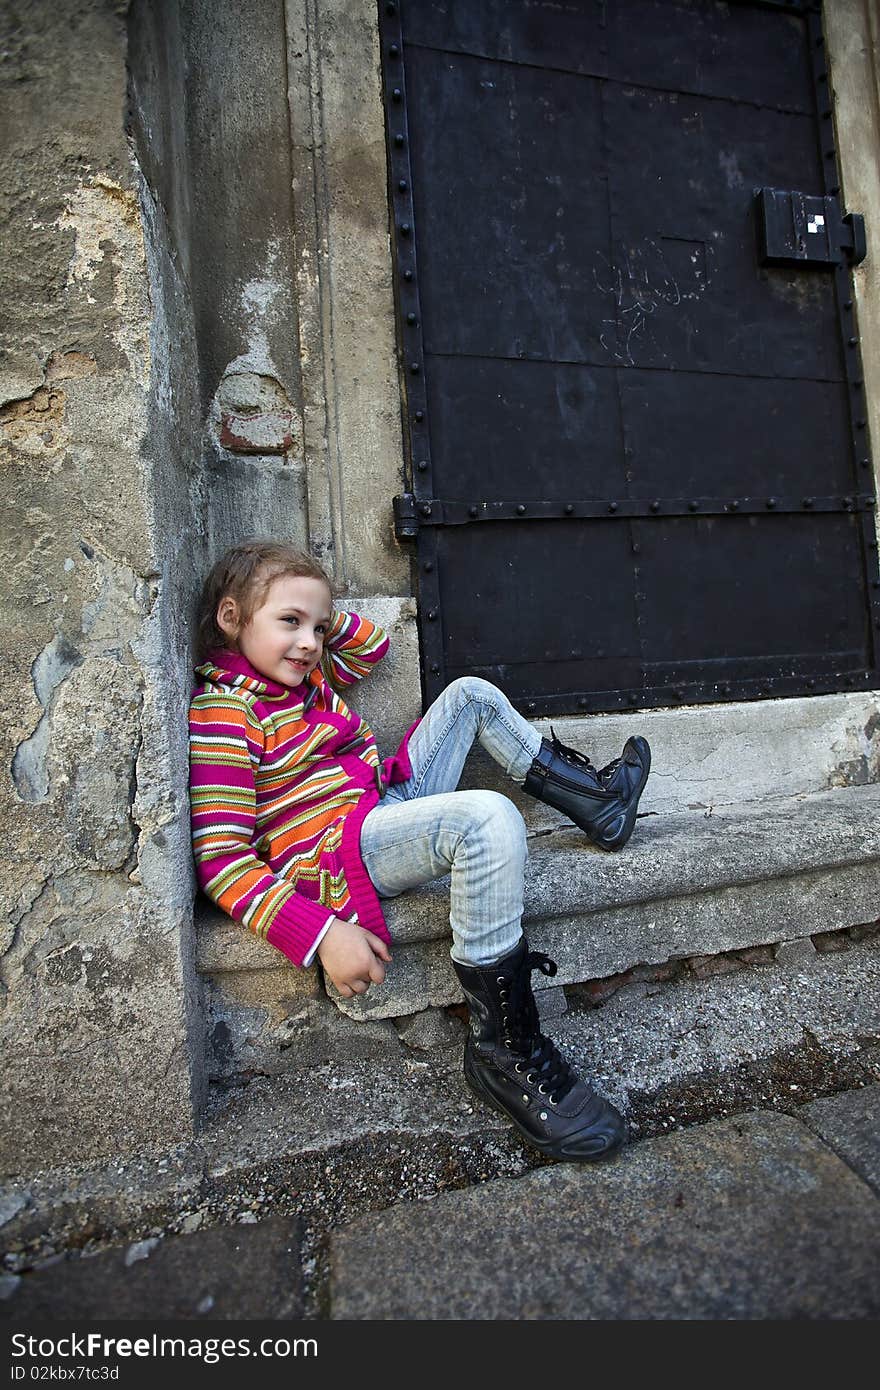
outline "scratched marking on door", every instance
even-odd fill
[[[622,240],[615,245],[612,261],[600,253],[593,271],[595,283],[600,292],[613,300],[616,317],[603,320],[600,341],[604,349],[622,365],[635,365],[634,350],[651,334],[651,320],[703,295],[711,281],[712,248],[702,241],[672,237],[661,237],[632,244]]]

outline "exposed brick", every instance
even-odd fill
[[[821,954],[845,951],[852,945],[851,939],[846,931],[830,931],[823,933],[815,933],[811,939],[815,948]]]
[[[671,960],[666,962],[651,964],[640,964],[634,967],[630,973],[633,980],[646,982],[665,981],[674,978],[682,972],[683,964],[681,960]]]
[[[796,966],[811,963],[815,958],[816,953],[812,941],[808,938],[780,942],[777,946],[775,957],[777,963],[789,966]]]
[[[880,936],[880,921],[872,923],[854,925],[848,929],[848,933],[852,941],[860,942],[873,939]]]
[[[747,948],[732,953],[737,959],[748,965],[759,965],[770,964],[775,960],[773,946],[766,945]]]
[[[570,999],[576,999],[586,1004],[590,1007],[597,1007],[604,1003],[624,985],[631,982],[633,975],[633,971],[629,970],[601,979],[593,980],[567,987],[566,991]]]
[[[292,415],[290,411],[273,411],[256,414],[241,414],[223,413],[221,419],[220,443],[224,447],[239,453],[278,454],[288,452],[293,446]]]
[[[723,954],[717,955],[706,955],[690,957],[688,963],[693,973],[697,978],[702,979],[735,972],[743,968],[740,961]]]

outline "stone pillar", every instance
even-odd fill
[[[0,356],[0,431],[8,502],[3,521],[4,620],[0,634],[4,670],[2,804],[6,891],[0,963],[3,1070],[2,1173],[12,1175],[170,1145],[191,1136],[201,1098],[203,1042],[193,963],[184,706],[189,681],[181,593],[188,559],[192,479],[165,448],[172,430],[186,431],[187,401],[181,371],[172,394],[160,312],[152,311],[136,172],[126,137],[126,6],[109,0],[19,1],[3,16],[0,179],[8,242],[0,261],[5,323]]]
[[[868,253],[864,262],[854,270],[856,321],[859,332],[869,436],[873,443],[876,486],[880,487],[880,309],[880,171],[876,154],[880,146],[880,16],[873,0],[826,0],[824,11],[826,37],[835,115],[835,128],[841,176],[841,201],[845,211],[861,213],[865,218]]]

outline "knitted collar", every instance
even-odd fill
[[[226,649],[215,649],[208,653],[208,660],[195,668],[197,673],[209,680],[274,698],[283,697],[296,692],[302,700],[306,692],[303,686],[319,684],[321,679],[320,667],[310,672],[307,680],[292,688],[270,679],[260,673],[239,653]]]

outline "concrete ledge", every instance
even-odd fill
[[[570,825],[532,837],[526,876],[525,919],[527,925],[558,918],[562,928],[583,917],[651,904],[678,903],[665,915],[689,917],[675,933],[675,955],[689,955],[785,939],[877,918],[876,874],[880,851],[880,783],[752,805],[641,816],[630,844],[617,855],[596,850]],[[202,973],[270,968],[291,971],[281,954],[202,900],[197,915],[197,964]],[[775,888],[787,902],[777,914],[769,899],[758,920],[765,925],[747,941],[738,931],[714,941],[713,929],[697,921],[711,895],[733,888],[764,885],[784,879],[803,880],[803,895],[792,886]],[[388,901],[384,907],[392,936],[401,946],[448,939],[448,878]],[[640,960],[656,960],[656,914],[646,911],[628,959],[613,953],[609,966],[581,976],[582,980],[621,969]],[[808,911],[812,925],[797,929],[801,911]],[[829,893],[825,901],[809,903],[818,888]]]
[[[647,737],[652,747],[652,771],[641,802],[641,810],[674,814],[684,810],[793,797],[835,788],[868,784],[880,780],[880,696],[876,691],[787,699],[779,699],[585,716],[563,716],[533,721],[540,733],[549,737],[551,724],[562,741],[586,752],[598,767],[619,753],[627,737],[637,732]],[[558,813],[522,794],[480,748],[469,755],[461,786],[497,789],[515,801],[530,828],[538,828],[560,822]]]
[[[876,919],[880,829],[880,786],[871,784],[754,805],[642,818],[628,847],[618,855],[595,850],[571,827],[532,837],[527,872],[524,925],[534,946],[551,954],[560,968],[553,984],[576,983],[621,972],[636,965],[798,939]],[[343,1012],[357,1019],[394,1017],[461,1001],[462,996],[449,959],[448,884],[442,880],[387,903],[386,916],[397,946],[384,983],[361,998],[344,1000],[328,985],[328,992]],[[250,941],[240,927],[216,915],[201,928],[199,962],[222,958],[228,971],[237,959],[246,970],[265,965],[265,945]],[[235,936],[243,939],[238,957]]]

